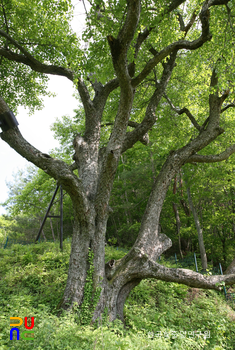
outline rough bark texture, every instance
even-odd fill
[[[203,276],[187,269],[172,269],[159,265],[155,260],[172,245],[171,241],[166,235],[159,232],[159,219],[163,203],[168,189],[173,179],[185,163],[218,161],[226,158],[235,151],[234,145],[218,156],[202,156],[196,154],[213,141],[224,131],[220,126],[221,107],[227,95],[219,96],[218,90],[209,96],[209,115],[201,127],[187,108],[177,111],[181,114],[185,113],[195,127],[198,133],[196,137],[183,147],[170,153],[158,175],[156,176],[135,244],[125,257],[117,261],[111,261],[105,264],[104,256],[106,227],[109,213],[109,200],[116,171],[121,154],[133,146],[139,141],[146,144],[148,140],[147,134],[156,121],[156,108],[164,95],[174,67],[178,51],[182,49],[195,50],[211,39],[209,23],[209,8],[215,5],[227,4],[228,1],[206,1],[202,5],[199,17],[201,24],[201,34],[197,39],[190,41],[184,39],[170,44],[158,52],[150,50],[153,56],[135,76],[135,63],[128,64],[127,55],[129,47],[133,43],[135,62],[138,56],[139,50],[153,28],[147,28],[139,34],[134,43],[133,39],[139,20],[141,5],[139,0],[128,0],[124,22],[116,39],[110,33],[107,37],[116,78],[103,85],[98,82],[92,83],[94,98],[92,99],[84,81],[76,76],[76,82],[85,113],[86,121],[84,135],[77,135],[74,139],[74,164],[70,166],[63,162],[39,151],[25,140],[17,127],[8,130],[0,134],[2,140],[6,142],[21,155],[53,177],[71,197],[74,211],[74,225],[67,284],[61,306],[65,309],[71,309],[76,301],[81,306],[83,302],[87,276],[90,267],[88,257],[89,251],[93,251],[93,292],[100,288],[100,296],[93,315],[93,321],[100,317],[106,307],[111,321],[118,317],[123,318],[123,306],[129,293],[142,279],[151,278],[180,283],[193,287],[219,289],[216,283],[224,281],[226,285],[235,283],[235,274],[220,276]],[[11,43],[11,49],[0,48],[0,57],[29,66],[33,70],[41,73],[63,75],[73,82],[75,73],[66,68],[46,64],[37,60],[21,45],[8,34],[1,30],[0,35]],[[145,115],[141,123],[130,124],[130,116],[136,88],[158,64],[163,64],[163,72],[150,99]],[[105,148],[99,148],[101,123],[104,107],[111,92],[118,87],[120,88],[119,105],[108,144]],[[183,0],[173,0],[159,16],[159,21],[180,5]],[[0,97],[0,115],[9,109],[4,100]],[[217,87],[217,77],[214,69],[211,80],[211,87]],[[135,129],[130,132],[126,131],[129,124]],[[79,176],[72,173],[77,167]],[[168,101],[173,109],[173,104]]]

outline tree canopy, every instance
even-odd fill
[[[41,106],[41,98],[46,92],[46,84],[49,74],[63,76],[69,79],[78,91],[81,103],[73,121],[79,128],[69,125],[61,137],[63,142],[69,145],[66,162],[63,157],[45,154],[36,149],[25,140],[16,126],[1,133],[1,138],[20,154],[56,180],[71,197],[74,215],[73,239],[67,285],[61,304],[64,309],[71,308],[75,302],[82,307],[84,294],[87,290],[88,278],[92,278],[93,298],[97,303],[93,317],[94,321],[107,307],[111,321],[118,316],[123,320],[123,306],[128,293],[144,278],[156,278],[204,288],[218,289],[218,283],[223,281],[227,284],[235,281],[235,275],[207,277],[182,269],[168,269],[156,263],[156,259],[172,245],[171,239],[159,229],[160,214],[168,189],[182,168],[189,178],[194,164],[219,162],[227,159],[235,150],[233,127],[234,123],[234,4],[228,0],[185,1],[179,0],[153,2],[136,0],[118,1],[89,1],[91,6],[86,18],[86,28],[81,39],[74,34],[70,24],[73,8],[70,1],[3,1],[0,7],[0,14],[2,18],[0,57],[4,83],[1,87],[0,118],[8,118],[11,110],[16,111],[19,104],[27,105],[32,110]],[[153,172],[154,179],[134,244],[127,255],[119,260],[105,263],[104,258],[105,237],[108,217],[112,211],[110,207],[110,198],[115,178],[122,155],[136,149],[138,142],[152,147],[152,153],[159,163]]]

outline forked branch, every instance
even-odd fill
[[[171,76],[173,70],[175,66],[175,62],[177,54],[177,50],[174,50],[167,61],[164,65],[163,72],[160,81],[157,85],[156,89],[151,98],[146,110],[145,116],[143,120],[132,132],[127,132],[125,140],[122,149],[122,153],[133,146],[137,141],[141,141],[152,127],[156,121],[156,116],[155,112],[158,105],[164,93]]]
[[[202,127],[198,124],[196,120],[192,114],[189,110],[188,108],[184,107],[183,109],[179,109],[174,106],[172,102],[166,94],[165,92],[164,96],[166,99],[172,110],[174,111],[179,115],[183,114],[184,113],[186,114],[194,126],[198,131],[201,131],[202,129]]]
[[[180,25],[180,30],[184,32],[184,37],[185,37],[190,29],[193,25],[196,19],[197,15],[196,11],[194,11],[188,23],[187,24],[186,26],[185,24],[182,16],[179,12],[178,14],[178,18]]]
[[[211,40],[212,36],[210,32],[209,25],[209,20],[210,14],[209,10],[209,4],[205,1],[199,15],[200,20],[202,29],[200,37],[192,41],[182,40],[177,41],[169,45],[158,52],[156,54],[153,58],[149,60],[143,69],[139,74],[139,75],[132,79],[132,83],[133,87],[137,86],[143,81],[156,65],[160,62],[166,57],[170,55],[173,51],[183,49],[189,50],[193,50],[197,49],[203,45],[207,41]],[[213,4],[210,5],[213,6]]]

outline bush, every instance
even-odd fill
[[[222,293],[214,291],[205,291],[173,283],[168,283],[155,280],[143,280],[130,294],[125,304],[124,313],[126,328],[117,320],[110,325],[105,315],[99,328],[82,325],[75,309],[71,314],[64,312],[58,317],[56,308],[63,294],[67,276],[70,247],[69,243],[64,243],[64,252],[60,252],[58,245],[53,243],[41,243],[36,245],[26,246],[14,245],[9,249],[0,249],[0,306],[1,310],[0,321],[0,349],[38,350],[55,349],[88,350],[92,349],[99,350],[128,350],[141,349],[165,350],[169,349],[186,350],[217,350],[228,349],[235,350],[235,317],[234,306],[227,304]],[[9,340],[10,324],[10,317],[35,316],[34,340]],[[127,251],[106,246],[106,260],[119,259],[125,255]],[[210,331],[210,338],[203,338],[206,331]],[[201,331],[201,336],[196,335],[195,331]]]

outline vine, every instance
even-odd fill
[[[89,269],[88,268],[84,292],[84,296],[80,311],[80,320],[81,324],[85,325],[90,324],[96,307],[99,300],[102,288],[100,287],[96,287],[94,291],[93,283],[93,279],[94,267],[93,262],[94,254],[89,247],[88,257]]]

